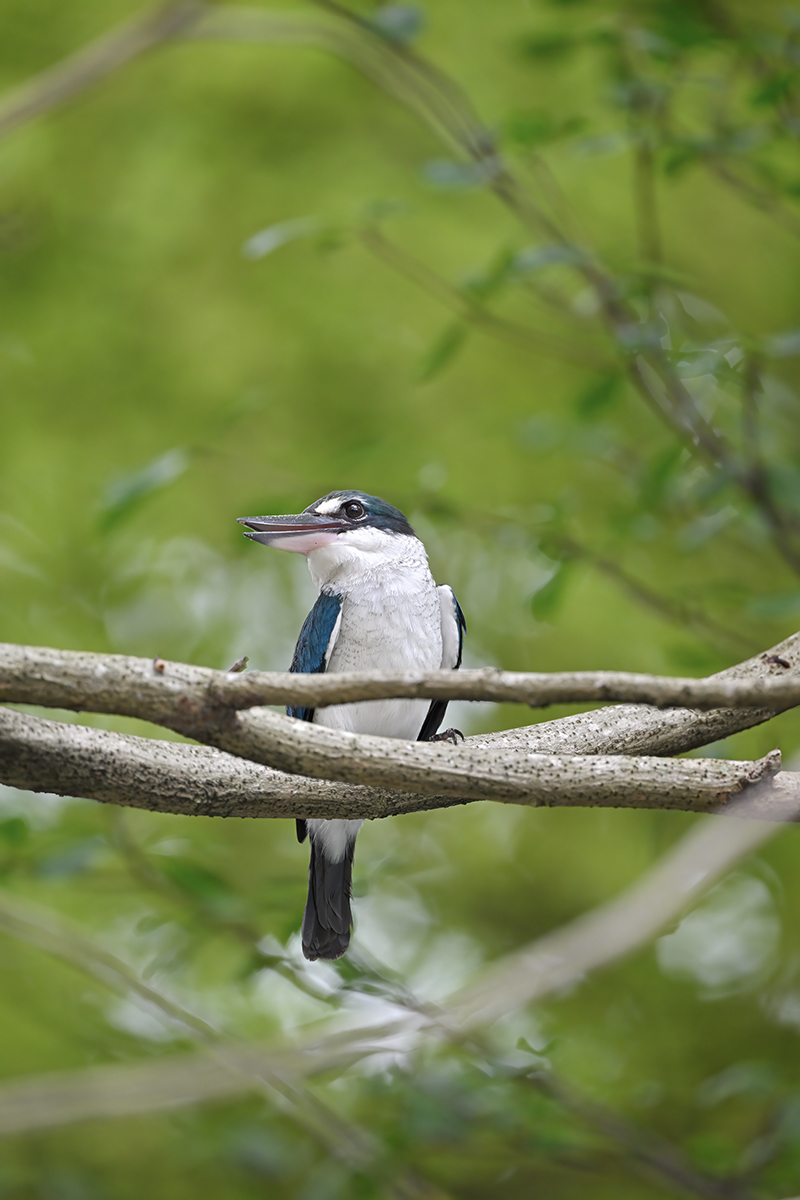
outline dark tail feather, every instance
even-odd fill
[[[304,956],[311,961],[319,959],[334,960],[340,958],[348,948],[352,921],[350,903],[355,840],[349,841],[343,859],[335,863],[326,858],[322,846],[317,844],[313,835],[310,839],[311,853],[309,871],[309,891],[302,924],[302,945]]]

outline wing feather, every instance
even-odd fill
[[[466,631],[466,621],[452,589],[445,584],[437,588],[440,600],[442,627],[442,669],[456,669],[460,667],[462,658],[463,636]],[[424,741],[429,740],[436,734],[442,723],[447,707],[447,701],[433,700],[431,704],[417,740]]]
[[[296,645],[290,669],[294,673],[325,673],[341,627],[342,603],[341,597],[322,591],[303,625]],[[308,722],[313,720],[315,708],[289,705],[286,709],[287,715]],[[301,843],[306,837],[306,821],[298,819],[296,823],[297,837]]]

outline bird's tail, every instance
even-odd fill
[[[309,871],[309,891],[302,924],[302,945],[304,956],[311,961],[319,959],[334,960],[340,958],[349,946],[352,921],[350,901],[352,893],[352,872],[356,835],[362,822],[350,821],[309,821],[310,860]]]

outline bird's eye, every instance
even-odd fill
[[[360,519],[364,516],[366,511],[364,507],[360,502],[354,501],[350,501],[345,504],[343,508],[344,513],[349,519],[354,520]]]

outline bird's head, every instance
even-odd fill
[[[245,537],[269,546],[313,556],[319,563],[308,558],[313,573],[326,575],[339,564],[375,554],[391,554],[393,544],[408,537],[417,538],[403,512],[381,499],[356,490],[332,492],[311,504],[301,514],[238,518],[239,523],[246,526]],[[313,571],[314,566],[322,566],[323,559],[328,569],[320,572]],[[314,552],[328,549],[327,553],[318,555]]]

